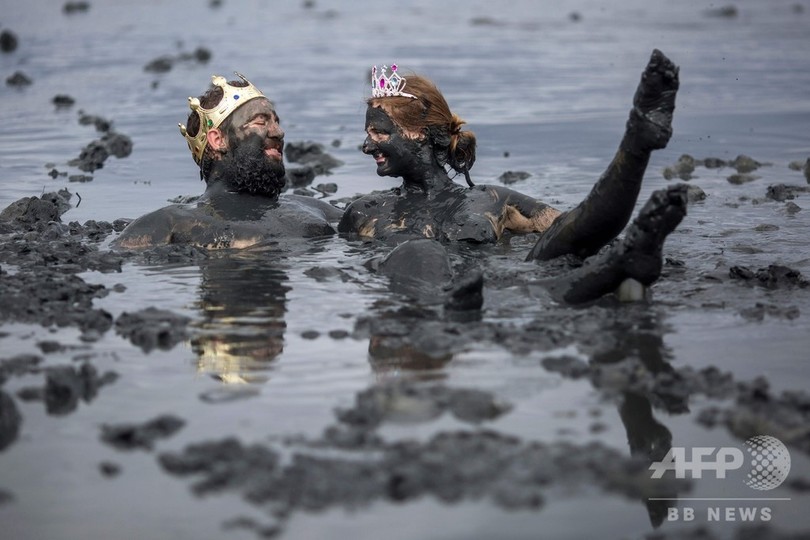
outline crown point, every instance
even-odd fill
[[[382,65],[378,75],[378,69],[376,65],[372,67],[372,98],[391,97],[408,97],[416,100],[415,95],[403,91],[406,85],[406,79],[400,76],[397,72],[398,67],[397,64],[391,64],[390,70],[390,74],[387,73],[389,69],[387,65]]]

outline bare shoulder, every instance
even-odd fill
[[[174,231],[185,223],[210,221],[214,219],[209,213],[200,208],[183,205],[171,205],[143,215],[131,222],[127,226],[113,243],[112,248],[136,249],[169,243]]]

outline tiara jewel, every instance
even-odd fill
[[[179,123],[180,132],[186,140],[196,163],[200,165],[207,142],[207,132],[214,128],[218,128],[225,119],[233,113],[236,109],[254,98],[265,97],[263,93],[238,72],[233,72],[248,85],[240,87],[230,85],[224,77],[216,75],[212,76],[212,84],[220,87],[223,91],[223,96],[217,105],[210,109],[203,108],[198,98],[188,97],[190,109],[198,114],[200,121],[200,127],[194,137],[190,136],[185,125]]]
[[[388,67],[384,64],[379,72],[377,66],[372,66],[372,97],[375,98],[399,96],[416,99],[416,96],[402,91],[406,85],[406,79],[400,76],[397,72],[397,64],[392,64],[390,68],[391,73],[387,75]]]

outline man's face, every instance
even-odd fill
[[[229,141],[232,149],[247,137],[253,134],[258,135],[264,142],[263,152],[269,159],[280,162],[282,161],[284,138],[284,132],[280,125],[278,116],[269,101],[264,98],[256,98],[238,108],[231,116],[231,132],[233,140]]]
[[[369,106],[366,115],[366,131],[367,135],[362,148],[363,153],[373,156],[377,165],[377,175],[382,176],[405,177],[417,171],[422,164],[418,156],[421,145],[421,141],[415,138],[407,137],[382,108]]]
[[[269,101],[264,98],[256,98],[237,109],[230,117],[230,125],[227,129],[227,141],[228,151],[223,157],[219,165],[219,174],[231,191],[273,197],[277,197],[285,183],[285,170],[282,157],[284,133],[279,124],[279,119]]]

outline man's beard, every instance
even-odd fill
[[[269,158],[264,152],[265,145],[263,139],[257,135],[251,134],[232,145],[229,152],[218,164],[217,176],[222,179],[228,190],[233,191],[276,198],[285,186],[285,168],[282,161]]]

